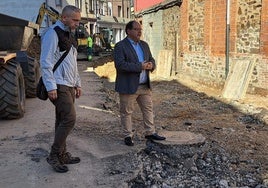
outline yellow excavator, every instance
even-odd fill
[[[39,13],[36,20],[36,25],[37,23],[40,27],[42,23],[45,16],[46,14],[50,19],[53,24],[54,23],[60,18],[60,15],[58,11],[53,8],[49,6],[47,7],[49,8],[47,8],[45,3],[43,3],[40,8],[39,11]]]
[[[105,41],[102,33],[95,33],[93,36],[93,55],[95,56],[99,56],[101,52],[103,52],[106,48],[106,43]]]
[[[88,40],[89,34],[86,29],[83,23],[80,23],[78,27],[75,32],[75,35],[77,39],[78,47],[77,52],[78,50],[78,55],[77,59],[79,60],[83,60],[88,59],[88,54],[87,50],[88,44]]]

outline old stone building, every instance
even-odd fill
[[[227,76],[238,74],[247,74],[241,77],[242,80],[249,76],[246,90],[249,92],[264,95],[268,95],[268,2],[263,0],[234,0],[230,1],[226,0],[167,0],[154,6],[136,13],[136,18],[142,23],[144,38],[150,44],[153,54],[159,62],[165,61],[165,71],[160,70],[163,77],[186,77],[200,83],[223,89],[226,84]],[[238,68],[234,66],[238,61],[242,65]],[[236,73],[241,66],[240,72]]]

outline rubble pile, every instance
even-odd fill
[[[206,143],[202,145],[197,145],[187,146],[183,145],[174,147],[170,150],[156,143],[151,142],[147,142],[147,148],[141,152],[140,152],[138,157],[142,163],[142,167],[137,176],[128,182],[130,187],[134,188],[149,187],[154,187],[156,188],[161,187],[165,188],[178,187],[259,187],[257,188],[265,187],[262,183],[259,173],[260,165],[254,161],[241,161],[238,156],[232,156],[225,151],[225,150],[215,143]],[[243,163],[244,163],[252,167],[250,171],[249,171],[239,167]]]

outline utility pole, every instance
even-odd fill
[[[227,0],[226,3],[226,58],[225,73],[225,79],[227,79],[229,71],[229,54],[230,48],[229,50],[230,42],[230,1],[232,0]]]

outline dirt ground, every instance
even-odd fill
[[[26,116],[17,120],[0,120],[0,187],[16,188],[20,187],[24,188],[37,187],[43,188],[50,187],[76,187],[80,188],[97,187],[103,188],[112,187],[140,187],[129,183],[139,175],[143,166],[139,155],[146,147],[146,141],[143,136],[141,114],[137,107],[133,120],[136,130],[135,147],[128,147],[123,144],[118,109],[118,97],[114,90],[113,73],[109,73],[108,68],[104,66],[98,67],[99,62],[91,63],[80,61],[79,66],[83,89],[83,96],[76,101],[77,117],[76,127],[68,138],[67,143],[70,152],[81,158],[81,163],[74,165],[69,165],[69,172],[62,174],[55,173],[47,163],[45,159],[48,154],[53,139],[54,109],[50,101],[41,101],[37,99],[26,99]],[[156,130],[185,131],[201,134],[206,138],[206,142],[217,145],[225,151],[232,160],[229,167],[233,171],[239,173],[245,172],[245,176],[249,173],[253,174],[254,183],[249,185],[245,183],[240,185],[251,187],[262,184],[268,185],[268,144],[267,139],[268,127],[264,122],[268,108],[267,97],[248,96],[245,100],[225,103],[220,97],[220,93],[210,88],[203,87],[196,83],[191,83],[184,80],[158,81],[156,79],[153,83],[153,94]],[[92,67],[96,67],[94,73]],[[153,187],[151,186],[139,186],[143,187]]]
[[[233,101],[225,99],[220,96],[222,91],[194,82],[192,82],[182,77],[173,80],[165,81],[160,81],[155,78],[153,80],[153,91],[155,115],[155,122],[159,130],[180,131],[188,131],[206,136],[207,142],[216,143],[225,150],[229,156],[233,156],[238,161],[231,164],[232,168],[238,171],[259,171],[254,175],[258,177],[260,182],[266,182],[265,186],[268,186],[267,177],[268,179],[268,143],[267,141],[268,129],[267,125],[268,121],[268,97],[248,94],[242,99],[238,101]],[[115,73],[112,69],[114,63],[110,62],[101,67],[97,67],[95,71],[98,75],[106,78],[113,83],[115,77]],[[137,114],[133,117],[137,127],[142,123],[141,114],[137,109]],[[138,137],[142,138],[142,133],[137,132]],[[245,186],[253,187],[246,183]]]

